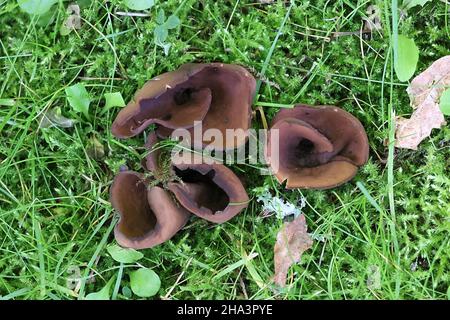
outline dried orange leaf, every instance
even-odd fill
[[[291,222],[285,222],[277,236],[277,240],[274,249],[275,274],[274,281],[276,285],[283,287],[286,285],[287,275],[290,266],[295,263],[299,262],[303,252],[310,248],[313,242],[309,235],[307,233],[307,227],[305,217],[304,215],[300,215]]]
[[[396,141],[395,146],[398,148],[404,148],[416,150],[419,143],[431,134],[432,129],[437,129],[446,124],[443,113],[441,111],[439,105],[440,97],[446,88],[450,87],[450,55],[436,60],[431,66],[415,78],[407,89],[414,111],[410,119],[406,119],[399,116],[396,120]]]

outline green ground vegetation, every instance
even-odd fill
[[[327,191],[284,190],[270,177],[258,176],[256,170],[244,165],[234,166],[235,171],[248,177],[248,192],[259,186],[295,204],[304,196],[306,200],[305,215],[315,244],[290,271],[287,290],[273,290],[270,280],[273,274],[273,246],[282,221],[274,217],[262,218],[260,203],[252,201],[246,210],[228,223],[216,226],[195,217],[173,240],[155,248],[141,251],[145,255],[138,263],[155,271],[162,281],[158,297],[177,299],[426,299],[446,299],[450,297],[450,127],[432,131],[432,137],[420,144],[418,151],[396,150],[388,142],[394,115],[409,115],[411,111],[405,83],[399,82],[393,71],[391,43],[392,27],[391,1],[336,0],[296,1],[287,15],[290,4],[284,1],[262,4],[255,0],[199,1],[157,1],[145,17],[119,15],[118,12],[130,12],[121,1],[81,1],[81,29],[62,35],[60,29],[67,16],[68,1],[59,1],[46,17],[35,17],[21,11],[15,0],[0,0],[0,185],[0,297],[11,299],[74,299],[99,290],[113,277],[121,277],[115,284],[118,299],[136,299],[129,289],[129,275],[137,264],[119,264],[106,252],[106,245],[114,243],[112,229],[117,220],[109,201],[108,189],[121,164],[138,171],[143,150],[143,136],[119,141],[111,135],[110,128],[119,107],[105,108],[104,93],[120,92],[126,101],[150,78],[189,62],[211,62],[240,63],[262,78],[259,102],[279,104],[301,103],[338,105],[358,117],[366,128],[370,144],[370,160],[350,183]],[[414,39],[420,51],[418,73],[438,58],[449,54],[450,47],[448,19],[450,5],[444,1],[434,0],[420,6],[394,13],[399,21],[399,32]],[[88,114],[74,112],[67,101],[65,89],[77,83],[85,85],[91,100]],[[171,45],[167,53],[155,41],[156,15],[161,8],[167,16],[177,14],[180,25],[169,30],[165,43]],[[64,116],[77,122],[72,127],[39,128],[42,114],[58,106]],[[369,4],[380,7],[382,29],[371,36],[359,35]],[[279,108],[264,106],[265,115],[270,120]],[[335,32],[356,32],[352,35],[335,36]],[[79,271],[82,279],[68,283]],[[253,125],[260,128],[261,122],[257,115]],[[278,33],[273,53],[268,55]]]

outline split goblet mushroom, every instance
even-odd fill
[[[115,178],[110,190],[111,203],[120,216],[119,222],[116,226],[114,232],[117,242],[122,246],[138,249],[151,248],[172,238],[187,222],[191,213],[212,222],[221,223],[228,221],[244,209],[248,204],[249,199],[244,187],[237,176],[229,169],[222,164],[216,163],[208,164],[204,163],[196,155],[192,154],[182,159],[189,160],[184,163],[170,164],[168,173],[164,173],[164,168],[161,167],[161,150],[154,147],[159,140],[153,132],[149,137],[145,147],[151,151],[143,161],[144,168],[151,171],[156,179],[167,179],[167,190],[157,186],[149,187],[149,181],[141,174],[128,170],[119,173]]]
[[[209,145],[218,150],[228,150],[241,147],[246,141],[248,137],[247,131],[251,121],[251,105],[256,85],[255,79],[247,70],[240,66],[220,63],[208,63],[206,64],[185,64],[175,71],[165,73],[150,80],[137,92],[133,101],[120,111],[112,126],[112,132],[116,137],[123,138],[134,136],[140,133],[151,124],[158,124],[157,133],[159,137],[169,137],[174,130],[182,128],[189,130],[192,143],[202,146]],[[213,138],[203,137],[203,133],[209,129],[214,129],[221,133],[224,138],[217,141]],[[236,137],[226,138],[226,129],[241,129],[243,133]],[[200,137],[193,136],[195,120],[201,123],[202,128]]]
[[[315,107],[304,105],[298,105],[291,109],[284,109],[277,114],[273,120],[266,144],[266,159],[272,168],[277,179],[281,183],[286,182],[286,188],[325,189],[335,187],[352,179],[360,166],[367,162],[369,149],[367,136],[363,127],[359,120],[349,113],[335,106],[321,106]],[[274,143],[279,143],[279,161],[275,164],[276,158],[271,153],[271,148]],[[278,130],[279,141],[275,140],[274,130]]]

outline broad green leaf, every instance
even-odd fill
[[[143,257],[143,254],[133,249],[123,248],[115,244],[107,247],[108,252],[115,261],[123,263],[133,263],[139,260]]]
[[[408,38],[402,35],[398,35],[398,58],[394,65],[395,71],[399,80],[403,82],[409,80],[415,73],[419,56],[419,49],[415,44],[414,40]]]
[[[87,296],[86,294],[85,300],[110,300],[110,289],[114,279],[114,277],[112,277],[105,286],[100,291],[88,294]]]
[[[164,25],[167,29],[171,29],[175,28],[180,24],[180,20],[177,16],[173,15],[170,15],[167,20],[164,24]]]
[[[75,112],[79,112],[83,113],[87,117],[89,117],[89,112],[90,98],[88,93],[85,87],[80,83],[72,86],[65,89],[68,101],[70,105]]]
[[[92,2],[94,0],[77,0],[76,2],[79,6],[80,8],[84,8],[89,7],[89,6]]]
[[[133,293],[140,297],[151,297],[157,294],[161,286],[161,282],[159,277],[152,269],[142,268],[137,270],[130,273],[130,285]]]
[[[29,14],[34,15],[41,15],[45,13],[50,10],[51,6],[56,3],[57,3],[58,0],[17,0],[18,4],[21,9]]]
[[[55,10],[51,10],[39,16],[39,18],[37,22],[37,25],[44,27],[45,27],[51,24],[54,20],[56,15],[55,14]]]
[[[445,115],[450,116],[450,88],[447,88],[442,94],[440,98],[440,108],[441,112]]]
[[[423,6],[424,6],[424,4],[432,0],[406,0],[402,2],[404,4],[406,9],[409,9],[413,7],[418,5]]]
[[[167,28],[164,27],[164,25],[159,25],[154,29],[154,33],[155,39],[156,44],[161,45],[164,43],[168,36],[168,32]]]
[[[105,93],[104,96],[106,101],[105,102],[105,109],[107,110],[113,107],[121,107],[125,106],[125,103],[123,98],[120,92],[112,92],[110,93]]]
[[[149,9],[154,6],[154,0],[124,0],[123,2],[129,9],[136,10],[145,10]]]
[[[159,9],[156,18],[156,22],[160,25],[164,24],[165,20],[165,14],[163,9]]]

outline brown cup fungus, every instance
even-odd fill
[[[140,174],[132,171],[126,171],[118,173],[114,180],[110,190],[110,197],[112,205],[119,214],[120,219],[114,230],[114,234],[117,241],[121,246],[133,248],[137,249],[150,248],[162,243],[170,239],[185,225],[189,218],[190,214],[186,209],[178,206],[171,196],[169,192],[159,187],[148,187],[147,183]]]
[[[325,189],[335,187],[352,179],[360,166],[367,162],[369,150],[368,140],[364,129],[359,120],[349,113],[335,106],[321,106],[315,107],[304,105],[298,105],[291,109],[284,109],[277,114],[273,120],[266,144],[266,155],[267,161],[271,166],[277,179],[281,183],[286,182],[286,188]],[[278,129],[279,140],[279,153],[278,170],[275,170],[274,158],[271,154],[271,143],[278,143],[274,139],[275,135],[271,131]]]
[[[249,197],[240,179],[228,168],[222,164],[217,162],[205,163],[199,155],[188,152],[184,153],[183,160],[179,163],[171,162],[168,170],[162,162],[167,159],[162,159],[160,149],[154,147],[157,141],[155,137],[150,136],[146,146],[150,151],[145,159],[145,163],[146,169],[154,172],[156,177],[168,180],[168,188],[173,194],[181,206],[185,208],[190,212],[206,220],[217,223],[222,223],[228,221],[248,206]]]
[[[256,84],[254,77],[242,66],[218,63],[208,63],[206,64],[185,64],[175,71],[165,73],[150,80],[137,92],[133,101],[120,111],[112,126],[112,133],[119,138],[125,138],[134,136],[140,133],[151,124],[156,124],[158,127],[156,131],[159,137],[169,137],[174,130],[181,128],[189,130],[192,144],[202,146],[209,145],[218,150],[227,150],[238,148],[244,144],[248,137],[247,133],[251,120],[251,106]],[[215,129],[222,133],[223,141],[203,137],[203,133],[208,129]],[[240,129],[245,133],[236,137],[226,138],[226,129]],[[201,137],[193,137],[195,120],[202,126]],[[194,142],[194,138],[200,140]]]
[[[215,163],[209,164],[194,160],[192,163],[172,164],[173,171],[177,178],[175,181],[169,183],[169,190],[173,193],[180,204],[190,212],[206,220],[217,223],[222,223],[231,219],[247,207],[249,199],[248,195],[239,178],[228,168],[220,163]]]

